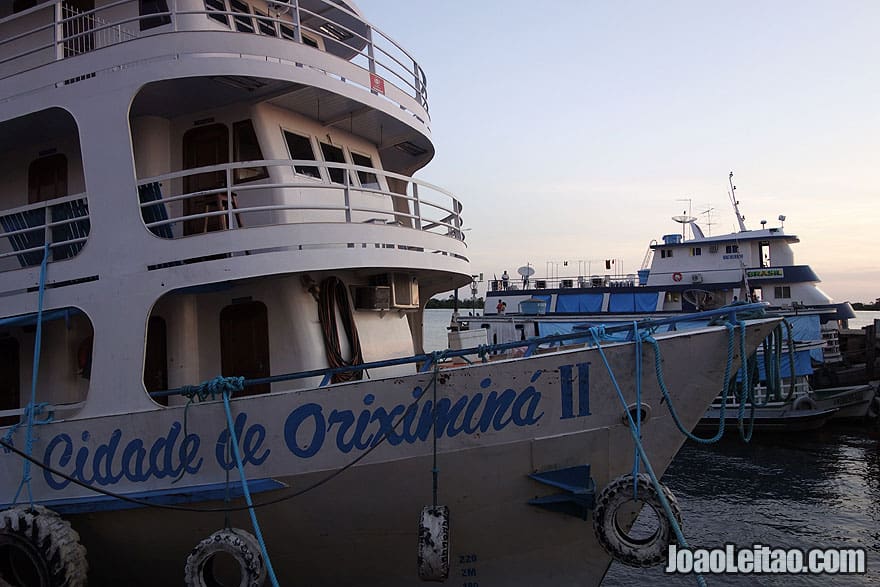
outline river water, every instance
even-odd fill
[[[880,585],[880,429],[876,424],[858,423],[828,426],[816,431],[781,434],[756,433],[750,444],[746,444],[736,436],[708,446],[687,441],[662,479],[676,496],[682,511],[684,533],[691,547],[722,548],[727,542],[747,548],[757,543],[775,548],[864,548],[867,554],[867,573],[863,575],[735,575],[703,576],[708,585],[816,585]],[[646,585],[697,585],[694,575],[679,576],[666,574],[662,566],[649,569],[636,569],[613,563],[602,587],[626,587]],[[426,348],[445,348],[450,310],[428,310],[425,321]],[[850,328],[859,328],[880,317],[880,312],[857,312],[857,319],[850,321]],[[583,531],[593,531],[587,524]]]

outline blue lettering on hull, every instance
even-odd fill
[[[476,393],[461,395],[455,399],[440,397],[435,401],[424,396],[431,390],[415,387],[411,394],[413,402],[389,407],[377,404],[375,395],[368,393],[362,399],[363,407],[357,411],[334,409],[327,412],[321,404],[311,402],[295,407],[286,418],[283,427],[284,445],[294,455],[303,459],[313,458],[330,442],[342,454],[365,450],[385,440],[390,445],[425,443],[431,439],[432,432],[439,438],[499,431],[512,427],[526,427],[536,425],[543,417],[542,394],[534,385],[545,372],[537,369],[523,389],[494,389],[491,378],[483,378]],[[42,459],[47,465],[89,485],[112,486],[123,480],[134,483],[198,475],[202,470],[205,458],[201,455],[202,437],[194,433],[183,434],[181,422],[173,422],[163,435],[149,439],[136,438],[125,439],[122,429],[116,429],[96,445],[88,430],[82,431],[78,440],[66,432],[55,435],[47,444]],[[589,362],[559,367],[562,419],[589,416]],[[248,422],[248,413],[240,412],[235,418],[234,427],[244,465],[260,466],[269,459],[274,449],[264,446],[269,435],[264,424]],[[235,466],[229,445],[229,433],[224,427],[214,441],[214,459],[221,470],[232,470]],[[49,487],[56,490],[66,489],[71,481],[44,470],[44,480]],[[577,407],[574,392],[575,368],[577,373]]]

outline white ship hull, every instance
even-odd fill
[[[412,404],[419,409],[357,465],[303,495],[257,510],[269,553],[282,585],[417,585],[417,528],[421,508],[432,503],[432,465],[431,410],[435,389],[440,410],[437,445],[440,503],[451,507],[451,582],[467,585],[598,585],[610,562],[585,520],[528,505],[530,499],[559,491],[529,478],[529,474],[588,464],[598,488],[632,469],[634,448],[623,409],[596,349],[581,349],[413,375],[237,399],[231,402],[246,472],[254,492],[284,485],[288,488],[256,494],[257,503],[301,491],[355,460]],[[37,459],[79,480],[124,495],[150,495],[161,503],[185,496],[199,507],[223,504],[203,501],[226,484],[224,440],[226,420],[222,401],[181,407],[40,425],[33,453]],[[35,500],[67,514],[89,552],[91,584],[168,585],[182,581],[183,561],[198,541],[225,525],[223,513],[184,513],[153,508],[117,509],[121,504],[38,469],[32,475]],[[695,365],[694,369],[665,369],[664,378],[683,423],[692,428],[719,391],[726,363],[727,329],[717,328],[660,337],[664,365]],[[642,428],[642,441],[657,474],[662,474],[684,440],[662,402],[653,367],[654,351],[644,345],[642,401],[651,411]],[[605,350],[628,404],[635,402],[633,344],[613,344]],[[1,460],[3,496],[13,496],[21,478],[22,460],[6,454]],[[752,350],[777,322],[765,320],[749,323],[748,348]],[[246,511],[232,515],[232,526],[249,528]],[[235,466],[229,472],[232,486],[239,486]],[[24,429],[17,431],[16,446],[23,446]]]

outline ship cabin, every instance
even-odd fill
[[[822,321],[844,321],[854,316],[848,303],[836,304],[815,285],[821,280],[808,265],[795,265],[791,245],[800,241],[796,236],[785,234],[782,228],[764,228],[717,236],[704,236],[699,226],[689,221],[694,237],[686,239],[682,233],[664,235],[661,241],[651,241],[642,270],[633,275],[615,272],[622,264],[610,259],[605,261],[606,274],[532,279],[530,267],[521,268],[522,280],[496,279],[489,282],[485,315],[497,314],[503,301],[506,314],[561,316],[584,315],[613,320],[634,316],[715,309],[739,301],[765,301],[773,308],[788,313],[796,313],[806,308],[822,312]],[[579,269],[592,268],[593,262],[579,261]]]
[[[413,177],[433,156],[425,74],[414,58],[342,0],[16,0],[0,5],[0,245],[0,426],[17,422],[34,386],[35,400],[79,416],[162,408],[185,400],[148,394],[228,375],[254,378],[408,356],[421,351],[422,310],[431,295],[468,283],[470,276],[459,200],[441,188]],[[246,395],[315,386],[320,377],[246,387]],[[370,377],[413,371],[414,365],[379,368]]]

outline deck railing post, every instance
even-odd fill
[[[366,33],[367,47],[368,65],[368,69],[371,76],[376,74],[375,54],[373,32],[372,26],[367,25]],[[378,91],[371,88],[371,92],[376,95],[378,95]]]
[[[51,241],[51,234],[49,225],[50,219],[49,206],[47,205],[43,207],[44,215],[44,221],[43,225],[44,235],[44,246],[49,245],[49,250],[51,254],[52,251],[51,244],[53,244]]]
[[[55,4],[55,25],[53,31],[55,50],[55,60],[60,60],[64,58],[64,53],[63,10],[61,0],[58,0]]]
[[[417,62],[413,59],[412,61],[413,65],[414,84],[415,94],[415,98],[420,106],[424,106],[422,98],[421,77],[420,73],[420,69]]]
[[[299,2],[298,0],[292,0],[292,19],[294,24],[295,38],[296,42],[302,43],[301,24]]]
[[[420,203],[418,189],[418,185],[414,180],[411,184],[413,189],[413,212],[415,227],[418,231],[422,229],[422,219],[420,211]]]
[[[233,212],[234,202],[233,204],[232,183],[232,171],[228,166],[225,171],[226,194],[227,230],[232,229]]]
[[[351,223],[352,219],[351,207],[350,186],[350,174],[348,169],[344,169],[344,194],[345,216],[345,223]]]

